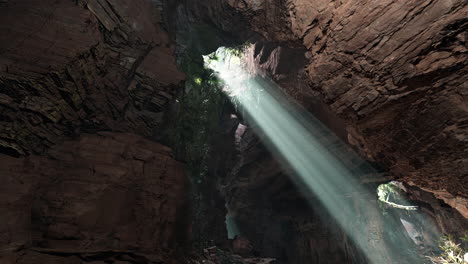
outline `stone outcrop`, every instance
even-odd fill
[[[34,153],[39,154],[68,136],[78,135],[82,132],[94,132],[104,130],[132,132],[146,136],[153,136],[158,133],[164,118],[164,109],[175,94],[178,83],[184,79],[183,74],[177,70],[171,42],[162,26],[160,5],[155,2],[140,0],[131,2],[119,0],[62,1],[8,1],[0,4],[0,112],[0,152],[16,156]]]
[[[45,156],[32,156],[25,158],[12,158],[3,156],[0,160],[0,183],[1,195],[0,212],[2,223],[0,230],[0,263],[56,263],[78,263],[82,260],[92,261],[119,260],[123,263],[136,263],[137,259],[143,263],[169,263],[177,257],[176,249],[183,249],[187,240],[188,230],[186,200],[187,191],[183,165],[175,161],[169,148],[136,135],[121,133],[101,132],[95,135],[83,134],[79,140],[67,141],[50,149]]]

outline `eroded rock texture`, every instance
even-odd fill
[[[396,178],[425,189],[412,189],[412,198],[420,202],[424,210],[443,232],[458,233],[466,228],[467,206],[467,167],[468,128],[465,121],[468,116],[467,55],[466,45],[468,8],[465,1],[373,1],[271,0],[263,1],[243,0],[207,1],[181,0],[167,1],[168,12],[178,19],[171,21],[179,41],[186,46],[192,45],[207,54],[220,45],[229,45],[249,40],[255,44],[247,55],[251,68],[271,77],[288,94],[313,113],[339,136],[355,147],[362,157],[380,164],[382,170],[391,172],[380,183]],[[218,173],[220,193],[225,197],[228,209],[237,218],[253,248],[251,253],[277,258],[286,263],[328,263],[364,263],[357,252],[350,245],[336,225],[323,220],[324,213],[315,205],[310,208],[276,163],[253,141],[239,154],[241,161],[228,173]],[[214,32],[204,46],[196,41],[197,33],[202,35],[204,27],[212,28]],[[379,175],[369,175],[368,179],[373,188],[377,187]],[[192,35],[183,34],[192,29]],[[192,37],[194,44],[186,40]]]
[[[307,59],[297,73],[296,84],[289,82],[282,87],[309,108],[311,99],[319,96],[328,104],[332,112],[344,119],[346,123],[349,142],[357,146],[365,156],[382,164],[407,181],[435,190],[445,190],[456,195],[467,196],[467,132],[466,119],[468,115],[467,98],[467,52],[466,48],[468,7],[465,1],[430,0],[426,1],[370,1],[366,0],[344,1],[301,0],[276,1],[225,1],[178,1],[186,7],[188,20],[202,17],[198,22],[208,19],[218,28],[243,40],[248,39],[258,40],[258,34],[264,40],[273,44],[257,47],[258,62],[276,79],[283,79],[284,69],[297,68],[298,61],[291,49],[306,50],[304,55]],[[179,6],[177,14],[182,14],[183,7]]]
[[[0,145],[2,152],[16,155],[44,153],[45,149],[62,140],[66,136],[78,135],[81,131],[90,132],[106,130],[134,132],[147,137],[156,134],[163,120],[164,107],[174,95],[176,86],[184,77],[177,69],[167,34],[161,27],[160,7],[153,2],[142,0],[129,2],[120,0],[104,1],[61,1],[8,1],[0,4],[0,106]]]
[[[184,249],[188,225],[182,221],[187,218],[185,177],[182,164],[175,160],[169,148],[144,138],[154,138],[161,129],[167,105],[173,98],[184,75],[177,70],[171,42],[162,25],[161,8],[157,1],[94,0],[90,1],[25,1],[0,1],[0,240],[0,263],[171,263],[181,256],[174,251]]]
[[[175,250],[184,248],[188,232],[188,224],[182,221],[187,218],[186,198],[187,192],[183,165],[173,159],[171,149],[133,134],[101,132],[96,135],[84,134],[79,140],[67,141],[50,149],[45,156],[31,156],[27,158],[11,158],[3,156],[0,160],[1,199],[0,210],[2,225],[0,231],[0,263],[54,263],[54,258],[60,263],[81,263],[86,260],[120,260],[124,263],[158,263],[177,259]],[[54,257],[58,253],[61,257]]]
[[[177,85],[184,77],[176,68],[172,44],[163,26],[160,1],[125,0],[0,1],[0,153],[9,154],[0,156],[0,263],[170,263],[176,260],[174,249],[183,249],[187,225],[183,224],[186,192],[181,165],[172,158],[169,149],[139,136],[151,137],[158,133],[164,118],[164,110],[175,94]],[[335,132],[352,144],[366,157],[381,164],[399,178],[430,191],[466,216],[467,208],[467,72],[466,39],[468,7],[463,0],[371,0],[336,1],[318,0],[203,0],[167,0],[164,18],[180,46],[186,50],[209,53],[220,45],[240,43],[249,38],[255,45],[249,54],[252,64],[271,77],[290,95],[315,114]],[[207,218],[205,230],[218,230],[210,234],[214,242],[223,244],[223,197],[231,214],[238,220],[243,232],[233,247],[241,254],[275,257],[284,263],[363,263],[359,254],[334,223],[322,220],[325,214],[317,208],[311,209],[280,167],[249,131],[234,135],[236,123],[230,120],[216,144],[221,145],[211,165],[212,185],[207,187],[215,220]],[[456,232],[465,228],[466,219],[429,193],[416,189],[412,198],[421,202],[443,231]]]

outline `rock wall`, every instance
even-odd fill
[[[313,113],[340,137],[355,147],[363,157],[390,174],[369,176],[370,184],[384,183],[391,179],[398,179],[413,186],[411,198],[421,203],[424,210],[443,232],[460,234],[466,227],[467,198],[466,155],[468,132],[465,119],[468,115],[467,94],[467,60],[466,37],[468,7],[464,1],[374,1],[370,0],[334,1],[319,0],[211,1],[180,0],[166,2],[173,32],[186,49],[189,38],[183,32],[192,31],[194,40],[201,33],[198,28],[212,29],[205,46],[197,42],[194,46],[202,53],[212,52],[217,46],[238,44],[247,40],[255,44],[247,55],[252,67],[273,79],[293,98]],[[283,263],[364,263],[360,255],[335,224],[323,221],[324,212],[315,205],[310,208],[288,179],[284,172],[262,148],[259,142],[251,141],[239,155],[240,164],[231,166],[232,172],[219,173],[219,191],[225,197],[228,210],[238,221],[244,231],[242,240],[245,247],[239,252],[277,258]]]
[[[187,189],[183,165],[175,160],[169,148],[149,140],[157,137],[163,126],[166,109],[178,91],[179,83],[186,77],[176,67],[173,44],[163,26],[160,2],[147,0],[37,1],[0,1],[0,232],[0,263],[174,263],[180,258],[187,245]]]
[[[164,109],[177,91],[177,86],[185,76],[177,70],[171,42],[162,25],[160,6],[150,1],[140,0],[131,2],[118,0],[73,1],[61,0],[57,1],[7,1],[0,4],[0,102],[0,151],[15,156],[34,153],[39,154],[68,136],[78,135],[82,132],[92,132],[104,130],[133,132],[145,136],[153,136],[159,131],[164,118]]]
[[[446,190],[454,195],[467,197],[466,156],[468,129],[466,125],[467,109],[467,62],[466,35],[468,7],[465,1],[458,0],[398,1],[375,1],[369,0],[339,1],[316,0],[220,1],[200,1],[180,0],[176,15],[201,23],[207,21],[226,34],[236,36],[240,42],[246,40],[273,43],[258,49],[263,52],[259,61],[277,81],[285,78],[284,69],[298,68],[298,82],[283,85],[284,90],[314,111],[313,100],[317,98],[326,103],[331,111],[345,121],[349,142],[355,145],[367,158],[378,162],[406,181],[434,190]],[[297,66],[298,61],[290,50],[303,51],[306,59],[301,67]]]
[[[263,135],[255,135],[251,127],[240,125],[235,133],[226,134],[223,143],[233,139],[236,145],[234,150],[221,152],[225,168],[230,168],[227,173],[216,173],[218,192],[225,198],[227,210],[239,233],[237,238],[232,241],[232,251],[242,255],[275,258],[277,263],[298,264],[311,262],[316,263],[368,263],[365,256],[322,206],[319,199],[301,190],[293,181],[294,177],[292,172],[280,164],[263,145],[260,139]],[[372,238],[383,246],[380,250],[387,250],[400,258],[397,263],[419,263],[436,248],[439,237],[445,234],[451,234],[455,237],[462,237],[468,226],[465,216],[461,214],[459,208],[453,207],[432,193],[413,186],[404,187],[411,203],[419,206],[419,210],[412,213],[404,210],[379,208],[377,200],[377,188],[380,184],[387,183],[395,177],[387,173],[378,173],[362,160],[348,160],[347,167],[362,171],[359,181],[369,193],[354,196],[343,194],[342,199],[352,200],[354,205],[355,218],[348,219],[347,225],[364,225]],[[401,218],[414,225],[420,238],[411,256],[405,256],[403,251],[408,249],[394,248],[400,244],[386,243],[394,238],[410,240],[401,222]],[[328,140],[330,151],[345,155],[351,149],[341,142],[336,137],[325,134]],[[237,157],[232,165],[232,156]]]
[[[366,157],[380,164],[406,182],[433,192],[461,212],[466,212],[467,180],[467,62],[466,37],[468,6],[463,0],[390,1],[382,0],[327,1],[323,0],[242,0],[208,1],[188,0],[166,1],[163,15],[160,1],[91,0],[87,1],[52,0],[38,1],[0,1],[0,154],[1,203],[0,208],[0,261],[7,263],[170,263],[176,261],[174,249],[183,249],[186,238],[185,181],[180,164],[174,160],[167,148],[142,137],[154,138],[161,129],[167,107],[184,77],[176,68],[173,46],[163,22],[182,46],[193,48],[200,52],[209,52],[221,45],[240,43],[248,39],[257,44],[252,51],[252,62],[279,83],[286,92],[324,120],[336,133],[349,141]],[[340,241],[342,234],[333,223],[323,223],[319,209],[310,210],[279,167],[253,138],[237,155],[243,160],[233,165],[232,150],[221,149],[223,154],[213,161],[211,175],[218,176],[214,225],[218,231],[223,227],[219,220],[224,212],[217,195],[223,195],[253,247],[251,254],[275,256],[286,263],[302,263],[308,260],[363,263],[350,244]],[[431,207],[442,213],[438,221],[444,222],[455,213],[431,196]],[[214,234],[214,239],[222,240],[225,234]]]
[[[187,191],[183,165],[173,159],[171,149],[133,134],[102,132],[96,134],[83,134],[79,140],[67,141],[50,149],[45,156],[32,156],[25,158],[0,157],[0,184],[1,196],[0,211],[2,223],[0,231],[0,263],[53,263],[54,258],[60,263],[80,263],[95,260],[108,261],[121,259],[122,263],[162,263],[172,263],[186,246],[188,232],[186,200]],[[53,257],[57,254],[63,258]]]
[[[307,200],[298,190],[288,175],[288,171],[283,168],[268,152],[254,135],[251,129],[247,128],[240,140],[239,150],[242,157],[238,162],[236,172],[223,179],[222,191],[226,199],[227,207],[240,232],[239,237],[233,241],[233,249],[241,254],[275,258],[279,264],[308,263],[366,263],[363,257],[337,225],[321,206],[318,200]],[[244,244],[249,244],[250,246],[235,245],[240,240],[244,240]]]

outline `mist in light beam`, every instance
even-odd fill
[[[241,59],[231,55],[228,50],[220,49],[214,55],[204,56],[206,66],[214,70],[224,84],[223,89],[239,107],[245,118],[257,133],[262,136],[267,147],[279,157],[281,161],[293,171],[293,180],[306,197],[312,196],[319,200],[330,214],[364,254],[370,263],[378,264],[391,263],[416,263],[423,262],[417,254],[411,251],[415,246],[413,242],[403,235],[401,223],[397,219],[388,218],[382,219],[381,211],[376,201],[376,192],[365,189],[358,179],[361,173],[346,167],[343,157],[349,160],[360,160],[356,154],[342,153],[337,153],[337,149],[330,146],[335,140],[329,141],[323,135],[330,132],[315,118],[299,107],[292,103],[276,88],[274,83],[245,71]],[[400,230],[395,232],[395,239],[384,239],[383,234],[383,228],[394,228]]]

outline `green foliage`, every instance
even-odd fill
[[[384,209],[388,207],[407,210],[416,210],[419,208],[416,206],[410,205],[408,201],[405,199],[405,195],[403,190],[394,182],[391,182],[387,184],[380,184],[377,190],[378,199],[382,208]]]
[[[387,184],[382,184],[378,187],[377,192],[378,197],[380,201],[388,201],[392,198],[395,198],[400,192],[400,188],[394,184],[393,183],[389,183]]]
[[[230,47],[226,47],[225,50],[232,55],[237,57],[241,57],[244,53],[246,50],[251,44],[250,42],[245,42],[245,43],[238,45]]]
[[[210,150],[210,139],[219,122],[225,101],[225,98],[219,86],[219,81],[212,70],[207,69],[203,67],[203,62],[186,55],[182,60],[181,65],[187,76],[184,93],[179,97],[179,107],[173,122],[170,126],[168,134],[169,140],[176,151],[176,155],[185,160],[193,180],[196,182],[201,183],[207,171],[207,166]]]
[[[444,252],[438,256],[434,256],[428,257],[433,264],[464,264],[464,255],[468,253],[467,249],[462,249],[460,245],[455,242],[453,236],[447,235],[449,236],[444,236],[440,238],[439,245],[440,249]],[[468,236],[466,233],[461,239],[466,241]]]
[[[186,74],[185,90],[178,97],[174,115],[171,119],[166,135],[166,139],[175,151],[177,158],[185,161],[188,174],[191,184],[190,200],[192,212],[191,216],[192,228],[193,248],[199,252],[212,244],[210,230],[207,221],[211,207],[209,191],[213,180],[207,177],[211,154],[212,139],[218,128],[227,99],[220,87],[220,82],[212,70],[204,68],[203,58],[194,50],[179,58],[179,65]]]
[[[185,90],[178,98],[176,110],[166,133],[166,138],[175,151],[177,158],[185,161],[191,183],[192,234],[193,242],[192,246],[197,251],[202,252],[204,248],[212,246],[214,235],[209,232],[213,229],[209,221],[212,208],[212,198],[214,179],[208,178],[213,135],[215,135],[221,121],[224,107],[229,104],[229,100],[221,89],[222,83],[216,76],[214,71],[205,67],[204,59],[201,55],[201,48],[193,44],[178,60],[179,66],[186,75]],[[228,51],[239,57],[246,46],[232,48]],[[215,52],[207,56],[209,60],[216,61],[220,59],[220,55]]]
[[[468,242],[468,231],[466,231],[464,235],[460,238],[462,241]]]

